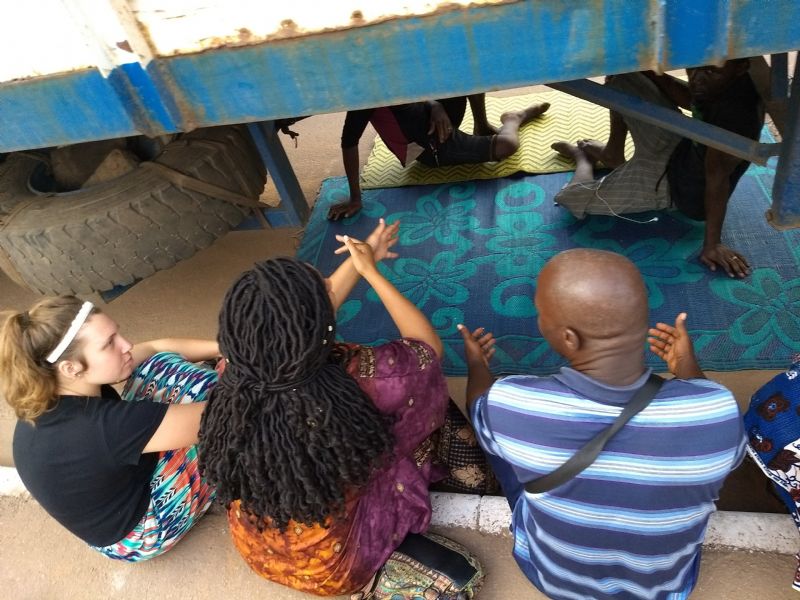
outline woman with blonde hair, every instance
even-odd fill
[[[206,393],[217,381],[216,371],[191,364],[218,356],[217,342],[187,339],[162,339],[133,345],[119,333],[117,323],[91,304],[70,295],[41,300],[27,311],[9,314],[0,327],[0,391],[19,419],[14,432],[13,455],[19,475],[34,498],[65,528],[108,557],[132,562],[150,558],[170,549],[208,509],[214,497],[213,488],[198,474],[196,442]],[[110,385],[128,380],[121,397]]]
[[[13,440],[14,461],[25,486],[46,511],[71,532],[110,558],[135,561],[151,558],[171,548],[208,509],[216,492],[199,472],[196,442],[208,395],[218,380],[216,371],[192,363],[219,357],[218,342],[192,339],[162,339],[132,345],[119,332],[117,324],[90,303],[71,296],[44,299],[27,311],[9,314],[0,327],[0,391],[19,417]],[[397,256],[389,250],[397,243],[398,224],[387,226],[382,219],[367,240],[378,258]],[[351,261],[346,261],[331,277],[331,293],[343,299],[359,279]],[[110,384],[127,381],[121,397]]]

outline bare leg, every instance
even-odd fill
[[[607,145],[597,140],[591,139],[581,139],[576,142],[576,144],[586,155],[592,163],[602,162],[602,155]]]
[[[566,142],[555,142],[550,146],[565,158],[574,160],[576,164],[575,174],[570,183],[585,183],[594,180],[593,162],[582,149],[575,145],[570,144]]]
[[[625,162],[625,142],[628,131],[628,127],[620,114],[614,111],[610,111],[610,135],[607,143],[603,145],[600,141],[586,139],[578,141],[577,145],[586,155],[590,161],[595,162],[601,161],[608,168],[616,168]]]
[[[494,140],[494,160],[501,160],[513,154],[519,148],[519,128],[530,121],[546,112],[550,108],[550,103],[542,103],[529,106],[524,110],[503,113],[501,116],[502,125]]]
[[[329,208],[327,219],[336,221],[343,218],[347,218],[357,213],[362,207],[360,182],[359,181],[359,152],[358,145],[348,148],[343,148],[342,151],[343,164],[348,181],[350,193],[348,201],[339,203]]]
[[[473,118],[474,125],[473,132],[474,135],[494,135],[498,133],[498,129],[490,124],[487,118],[485,106],[485,93],[471,95],[467,97],[469,102]]]

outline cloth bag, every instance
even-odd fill
[[[444,423],[437,434],[435,460],[447,468],[448,473],[445,479],[436,483],[430,488],[434,491],[488,495],[498,494],[500,490],[499,484],[477,440],[473,427],[455,403],[450,399]]]
[[[756,391],[744,416],[743,421],[748,440],[747,453],[772,483],[778,496],[785,504],[796,525],[800,530],[800,354],[792,357],[793,363],[787,371],[779,374]],[[796,556],[798,562],[791,588],[800,592],[800,552]]]
[[[351,600],[470,600],[474,598],[484,579],[483,568],[475,556],[462,545],[438,535],[428,533],[424,534],[409,534],[364,589],[351,595]]]

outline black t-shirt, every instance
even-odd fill
[[[414,103],[398,105],[387,107],[394,116],[399,127],[405,136],[407,141],[416,143],[424,146],[428,140],[429,117],[429,110],[424,102],[416,102]],[[346,115],[341,138],[341,148],[347,148],[356,147],[373,114],[376,109],[362,109],[364,110],[349,111]]]
[[[158,459],[158,453],[141,453],[162,421],[169,405],[146,401],[124,402],[111,386],[102,386],[102,397],[61,396],[56,407],[37,418],[34,425],[19,420],[14,431],[13,452],[15,464],[23,482],[32,495],[51,516],[74,534],[93,546],[105,546],[117,542],[130,532],[147,510],[150,498],[149,483]]]
[[[732,82],[719,98],[705,105],[694,107],[695,115],[708,123],[755,140],[759,139],[760,132],[764,122],[764,106],[748,72],[744,73]],[[667,173],[671,202],[685,215],[696,220],[705,220],[705,164],[706,146],[685,138],[678,145],[671,156],[667,169]],[[742,160],[730,176],[729,181],[731,194],[750,163]]]

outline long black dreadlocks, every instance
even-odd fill
[[[219,344],[228,364],[203,413],[200,436],[200,466],[205,476],[216,486],[218,498],[226,505],[239,498],[243,509],[254,515],[271,519],[270,525],[284,530],[290,519],[310,525],[320,523],[343,508],[346,490],[366,483],[374,469],[393,446],[389,420],[380,414],[334,354],[335,316],[322,277],[313,267],[289,257],[266,260],[243,274],[227,292],[219,318]]]

